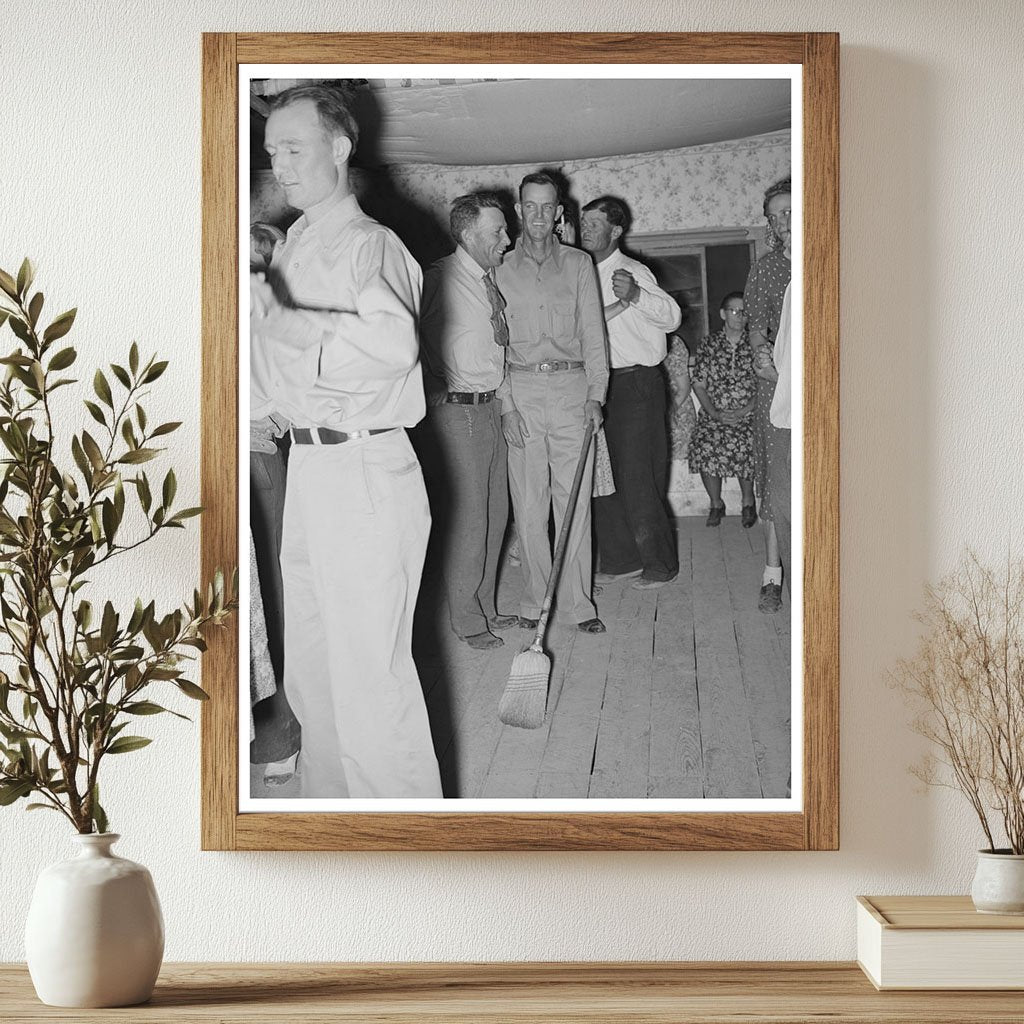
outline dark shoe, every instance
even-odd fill
[[[517,615],[498,615],[489,619],[489,625],[491,629],[504,630],[516,626],[519,620]]]
[[[632,589],[643,590],[651,590],[661,588],[674,581],[675,577],[665,580],[653,580],[642,577],[632,583]]]
[[[504,645],[504,641],[499,637],[495,636],[488,631],[462,638],[470,647],[476,650],[486,650],[498,648]]]
[[[706,521],[706,526],[711,527],[715,527],[719,526],[721,521],[725,515],[726,509],[724,504],[721,506],[711,506]]]
[[[755,505],[744,505],[741,511],[741,525],[745,528],[752,528],[758,519]]]
[[[781,586],[773,583],[766,583],[761,587],[758,605],[759,611],[769,614],[777,612],[780,608],[782,603],[781,596]]]
[[[593,618],[580,623],[576,626],[580,632],[592,634],[598,634],[606,632],[606,628],[603,622],[598,618]]]
[[[519,628],[533,631],[536,630],[539,623],[539,619],[535,619],[518,616],[518,624]]]
[[[621,573],[614,573],[596,572],[594,578],[597,583],[610,583],[640,576],[643,570],[640,568],[632,571]]]

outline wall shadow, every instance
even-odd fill
[[[925,871],[940,823],[929,821],[929,807],[906,768],[923,749],[909,729],[910,713],[887,679],[897,657],[909,653],[912,626],[909,610],[920,605],[923,582],[932,574],[934,534],[927,499],[933,488],[935,453],[927,442],[937,418],[934,351],[937,270],[933,226],[941,215],[935,200],[935,71],[878,48],[843,46],[841,80],[841,126],[857,125],[856,137],[847,126],[842,135],[840,208],[842,284],[841,315],[841,576],[842,628],[841,717],[845,742],[841,754],[841,840],[843,852],[872,866],[898,864],[902,872]]]

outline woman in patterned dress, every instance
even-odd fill
[[[765,526],[766,560],[759,600],[759,610],[768,613],[776,612],[781,606],[782,569],[772,507],[771,482],[771,465],[774,459],[785,457],[784,445],[780,444],[778,429],[772,426],[769,416],[777,378],[772,362],[772,353],[786,289],[791,279],[790,247],[791,243],[791,180],[787,178],[770,186],[765,193],[763,209],[769,223],[771,251],[759,259],[751,269],[744,296],[750,339],[758,381],[754,423],[754,460],[755,484],[760,504],[760,516]]]
[[[255,724],[251,708],[274,693],[277,688],[274,669],[269,652],[268,637],[260,588],[255,546],[250,530],[249,538],[250,588],[250,743],[255,739]]]
[[[689,446],[690,472],[700,474],[710,500],[710,507],[706,525],[717,528],[726,511],[721,492],[723,477],[738,476],[742,494],[741,522],[744,528],[752,527],[757,519],[753,486],[753,416],[758,379],[754,371],[753,357],[747,333],[743,294],[739,291],[728,294],[723,300],[719,311],[725,327],[702,340],[691,376],[691,386],[702,407]]]
[[[688,364],[691,357],[682,336],[675,335],[670,338],[670,347],[664,365],[671,400],[669,408],[670,461],[686,463],[692,433],[696,424],[696,415],[691,397],[691,390]]]

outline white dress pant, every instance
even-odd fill
[[[303,731],[299,764],[304,798],[440,798],[441,786],[422,690],[411,652],[413,619],[430,525],[430,515],[420,467],[404,429],[336,445],[292,445],[286,493],[281,558],[285,605],[285,690]]]

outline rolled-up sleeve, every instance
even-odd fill
[[[681,322],[681,311],[676,301],[659,287],[653,273],[645,267],[639,266],[632,272],[641,293],[633,306],[651,325],[667,333],[675,330]]]

